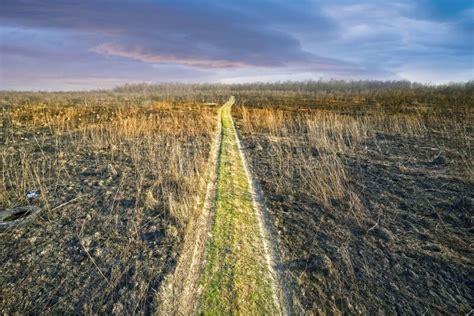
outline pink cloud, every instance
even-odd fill
[[[242,62],[219,59],[193,58],[191,57],[178,57],[173,55],[169,55],[152,53],[146,53],[138,49],[126,49],[113,44],[109,44],[105,43],[94,48],[91,50],[102,55],[118,56],[141,61],[143,62],[157,64],[178,64],[196,67],[209,68],[236,68],[253,67],[254,65]]]

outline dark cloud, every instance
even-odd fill
[[[471,1],[457,0],[398,0],[387,2],[375,0],[205,0],[129,0],[3,0],[0,6],[1,67],[2,85],[12,87],[27,76],[31,83],[43,77],[53,78],[55,83],[66,77],[71,87],[90,78],[102,78],[109,84],[115,80],[167,81],[188,79],[195,81],[231,81],[235,78],[291,78],[334,78],[425,79],[411,74],[430,73],[443,75],[451,64],[453,70],[452,75],[465,79],[470,64],[472,70],[474,9]]]
[[[472,9],[473,5],[472,1],[468,0],[423,0],[419,2],[419,8],[422,9],[418,14],[426,18],[435,19],[443,21],[449,21],[455,19],[464,14],[466,10]]]
[[[67,1],[51,0],[38,2],[25,0],[17,1],[6,0],[3,5],[1,16],[4,21],[12,25],[26,25],[32,27],[54,28],[83,32],[91,32],[97,34],[97,41],[103,41],[96,46],[95,52],[125,57],[155,63],[179,63],[202,67],[282,66],[287,64],[321,62],[319,58],[303,50],[298,40],[289,34],[268,26],[272,19],[290,24],[290,19],[283,12],[287,10],[309,26],[312,17],[303,10],[265,2],[252,7],[250,3],[246,7],[224,2],[208,3],[204,5],[200,2],[175,2],[161,1],[155,2],[99,1]]]

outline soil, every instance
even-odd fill
[[[30,167],[38,173],[32,175],[41,178],[40,197],[31,204],[43,208],[39,217],[29,224],[0,231],[0,267],[0,308],[4,314],[71,313],[130,314],[151,312],[156,309],[156,292],[159,288],[165,275],[173,271],[182,245],[182,225],[171,214],[169,196],[160,196],[164,192],[173,192],[175,200],[182,196],[190,196],[193,191],[184,181],[166,175],[163,183],[157,183],[152,174],[138,170],[128,146],[133,146],[123,139],[118,150],[109,147],[78,145],[69,141],[74,137],[74,130],[57,137],[45,128],[11,124],[6,120],[7,128],[2,134],[0,147],[3,159],[2,173],[10,175]],[[186,149],[188,156],[181,156],[183,166],[187,159],[196,160],[196,156],[209,152],[211,136],[203,132],[201,137],[174,136],[163,133],[151,143],[144,145],[153,147],[162,154],[165,166],[171,156],[169,144],[179,143],[180,148]],[[11,208],[28,204],[27,200],[15,196],[13,192],[20,192],[20,182],[4,181],[0,186],[4,190],[0,207]],[[63,158],[62,162],[54,165],[61,170],[50,170],[48,162]],[[181,112],[182,117],[193,116],[192,112]],[[110,107],[100,106],[99,111],[110,111]],[[36,182],[30,179],[22,178],[29,185]],[[147,192],[152,192],[151,201],[147,201]],[[195,174],[188,172],[184,177],[190,177]],[[64,151],[65,158],[60,155],[59,150]],[[13,176],[2,179],[16,180]],[[6,160],[13,164],[7,167]],[[177,200],[175,206],[183,201]]]
[[[68,312],[73,313],[90,311],[106,313],[132,311],[140,307],[152,297],[134,297],[138,291],[137,286],[145,284],[151,288],[158,287],[161,280],[160,276],[173,268],[179,243],[179,234],[172,235],[169,228],[176,228],[161,208],[145,210],[141,222],[143,226],[137,240],[128,240],[129,220],[137,203],[132,180],[127,174],[132,174],[132,168],[123,161],[118,161],[116,167],[118,171],[112,173],[112,167],[101,170],[94,165],[94,160],[84,153],[79,165],[67,168],[74,181],[60,181],[56,191],[48,193],[48,202],[54,206],[83,195],[74,203],[51,212],[45,211],[41,218],[28,226],[3,232],[0,241],[2,252],[0,259],[2,270],[0,281],[2,285],[1,305],[4,313],[19,311],[28,313],[47,312]],[[94,303],[96,297],[108,304]],[[141,244],[147,246],[141,250]]]
[[[243,147],[251,169],[264,193],[270,222],[280,245],[278,271],[290,275],[292,301],[295,310],[312,314],[468,314],[474,307],[473,220],[474,182],[464,165],[473,158],[463,142],[440,133],[433,127],[426,137],[380,132],[362,144],[365,149],[341,156],[353,193],[360,201],[359,207],[348,200],[332,199],[330,205],[321,205],[302,189],[297,177],[292,178],[284,193],[271,176],[280,172],[272,159],[272,145],[279,140],[266,135],[241,133]],[[4,105],[0,120],[0,148],[2,157],[0,191],[0,208],[6,209],[30,205],[43,208],[39,217],[27,225],[0,231],[0,266],[0,308],[4,314],[71,313],[109,313],[122,314],[151,313],[156,310],[157,294],[165,277],[175,270],[177,259],[183,248],[183,224],[173,214],[172,205],[187,207],[184,199],[195,194],[191,178],[204,174],[203,169],[185,170],[176,178],[166,172],[172,166],[183,166],[208,154],[212,136],[206,128],[191,137],[173,135],[145,144],[160,154],[158,162],[167,168],[160,169],[162,182],[157,184],[149,170],[138,170],[144,158],[128,150],[132,145],[120,139],[121,151],[105,143],[81,147],[74,132],[66,131],[57,138],[46,126],[26,127],[30,122],[41,121],[40,114],[65,101],[61,96],[38,108],[38,112],[24,111],[24,125],[12,123],[6,116],[18,109]],[[107,106],[101,106],[78,119],[94,124],[114,118],[110,106],[120,99],[111,99]],[[297,140],[287,143],[290,162],[297,163],[302,152],[312,157],[322,153]],[[181,124],[198,120],[198,115],[184,122],[184,112],[200,110],[194,104],[173,113],[170,108],[162,110]],[[30,202],[24,197],[25,189],[38,189],[41,197]],[[172,160],[172,144],[181,149],[178,163]],[[469,142],[473,134],[472,129],[465,131]],[[287,99],[284,105],[290,109],[294,101]],[[130,103],[130,108],[139,109],[142,104]],[[38,103],[39,96],[24,103]],[[172,202],[175,193],[183,199]],[[74,106],[83,106],[80,97]],[[143,115],[159,115],[153,111]]]
[[[366,151],[341,156],[350,179],[353,192],[360,198],[361,209],[353,209],[347,201],[334,199],[329,207],[318,204],[301,189],[295,176],[287,191],[282,192],[270,175],[278,173],[278,165],[272,162],[272,144],[275,140],[265,134],[242,134],[243,143],[253,171],[264,192],[271,220],[278,234],[283,261],[280,269],[291,275],[294,282],[293,305],[302,311],[319,314],[340,312],[351,314],[466,314],[474,308],[473,294],[474,288],[474,257],[472,253],[474,181],[462,166],[460,152],[464,152],[457,141],[432,132],[429,137],[406,136],[398,134],[379,133],[364,144]],[[298,162],[290,153],[305,150],[310,155],[314,152],[301,143],[290,150],[288,160]]]
[[[157,314],[177,314],[184,315],[196,313],[198,306],[199,281],[206,252],[207,242],[211,221],[211,213],[214,207],[216,192],[219,163],[219,155],[222,141],[221,110],[218,110],[216,117],[216,130],[213,136],[207,170],[200,180],[200,184],[204,183],[205,191],[205,195],[204,200],[198,202],[193,206],[199,211],[192,215],[186,228],[183,234],[183,247],[173,272],[167,275],[159,292],[160,305],[157,310]]]

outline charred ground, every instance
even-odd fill
[[[472,155],[474,90],[472,83],[457,86],[429,87],[402,82],[381,83],[369,81],[226,85],[130,85],[110,91],[79,93],[1,93],[1,157],[0,210],[28,205],[25,191],[39,189],[40,197],[31,203],[42,208],[40,215],[30,224],[1,231],[0,309],[6,313],[154,313],[160,303],[158,293],[166,275],[171,275],[182,252],[184,234],[204,197],[206,184],[202,180],[209,165],[209,152],[215,128],[217,107],[232,95],[236,97],[233,115],[254,174],[263,189],[271,221],[278,235],[282,262],[278,270],[289,278],[294,309],[316,313],[467,313],[472,308],[473,274],[472,236],[473,232],[473,172]]]
[[[31,189],[39,190],[40,197],[31,203],[42,208],[41,217],[29,225],[0,231],[1,262],[0,293],[1,310],[5,313],[132,313],[155,310],[157,302],[156,293],[165,275],[173,270],[182,245],[182,233],[200,192],[198,180],[207,166],[211,137],[213,133],[215,109],[191,102],[178,101],[166,102],[145,100],[140,97],[123,97],[89,93],[76,96],[69,94],[9,94],[3,99],[2,141],[1,145],[2,167],[0,208],[13,208],[29,204],[24,192]]]
[[[253,169],[262,185],[273,221],[278,231],[284,260],[281,270],[290,275],[294,283],[293,303],[302,311],[320,313],[344,312],[368,314],[391,313],[405,314],[442,313],[467,313],[472,307],[473,276],[472,235],[473,195],[472,160],[472,94],[466,98],[452,99],[444,94],[432,95],[390,91],[378,95],[348,94],[337,97],[315,96],[262,97],[256,100],[245,100],[235,111]]]

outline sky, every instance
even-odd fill
[[[215,82],[220,83],[261,82],[344,79],[408,80],[431,84],[468,81],[474,79],[474,0],[361,0],[173,0],[0,0],[0,90],[80,90],[108,88],[127,83],[156,82]]]

